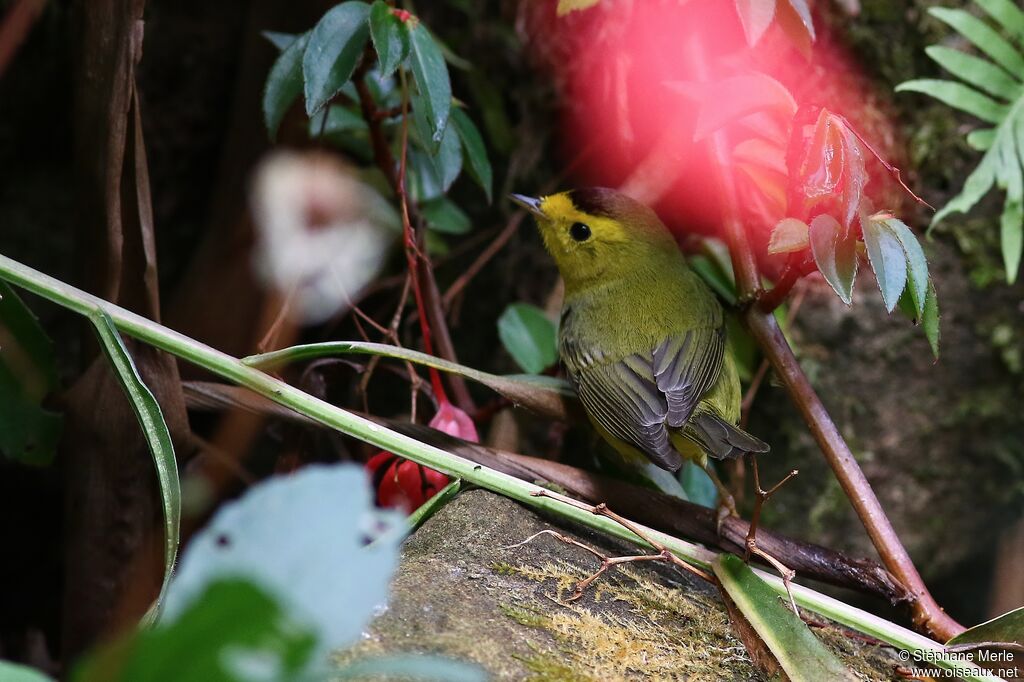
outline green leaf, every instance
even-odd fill
[[[407,172],[410,193],[415,201],[421,203],[437,199],[443,195],[441,180],[438,175],[437,166],[428,154],[410,147],[407,152]]]
[[[702,255],[694,255],[687,259],[691,269],[695,271],[714,292],[731,306],[737,302],[737,297],[734,280],[729,277],[729,273],[723,272],[709,257]]]
[[[756,45],[770,25],[775,15],[776,7],[776,0],[735,0],[735,6],[741,22],[748,45],[752,47]]]
[[[488,203],[492,201],[493,172],[481,134],[467,114],[461,108],[452,108],[451,116],[461,143],[464,155],[464,159],[470,175],[477,184],[484,190]]]
[[[53,678],[43,674],[31,667],[0,660],[0,679],[4,682],[53,682]]]
[[[392,74],[406,57],[410,50],[408,31],[404,23],[395,16],[390,6],[382,0],[376,0],[371,7],[369,18],[370,33],[380,65],[380,73],[383,78]]]
[[[782,603],[776,593],[745,564],[733,555],[724,554],[717,557],[711,566],[723,589],[770,651],[791,682],[818,682],[825,680],[840,682],[852,682],[857,679],[814,635],[800,617]]]
[[[836,293],[849,306],[852,302],[852,295],[857,269],[856,241],[850,236],[842,238],[842,228],[832,216],[822,214],[814,218],[809,227],[811,250],[819,270]]]
[[[1024,12],[1010,0],[974,0],[980,7],[1001,25],[1004,30],[1019,40],[1024,40]]]
[[[904,82],[896,86],[895,91],[900,92],[912,91],[928,95],[950,106],[961,110],[987,122],[997,124],[1005,118],[1008,112],[1007,106],[999,103],[989,97],[966,85],[957,82],[935,79],[919,79]]]
[[[472,228],[472,224],[468,215],[452,201],[445,196],[420,204],[421,213],[426,220],[430,228],[442,233],[459,235],[468,233]]]
[[[352,1],[339,4],[326,13],[312,30],[302,61],[302,70],[305,87],[306,113],[311,116],[316,113],[334,97],[351,77],[365,46],[369,33],[368,22],[369,6],[362,2]]]
[[[243,358],[244,364],[263,369],[270,369],[301,360],[336,356],[346,354],[368,354],[408,361],[447,372],[454,373],[486,386],[518,405],[555,419],[565,420],[575,406],[576,394],[572,387],[564,380],[549,376],[517,375],[503,376],[491,374],[409,349],[383,344],[363,342],[329,342],[296,346],[268,353]]]
[[[52,463],[60,436],[62,419],[60,415],[43,408],[43,400],[56,388],[57,380],[52,343],[35,316],[6,282],[0,282],[0,454],[24,464],[43,466]]]
[[[447,126],[444,130],[441,143],[436,154],[430,157],[435,166],[436,174],[440,181],[441,191],[445,194],[460,174],[462,167],[462,154],[460,142],[457,133],[453,130],[454,126]]]
[[[390,577],[398,562],[398,549],[405,532],[404,518],[396,511],[375,509],[368,477],[361,466],[350,464],[307,466],[291,476],[273,478],[251,489],[239,499],[222,507],[204,530],[191,539],[167,595],[164,622],[173,622],[199,598],[209,583],[226,578],[247,578],[274,597],[291,619],[316,635],[316,656],[322,660],[333,650],[356,642],[376,609],[385,603]]]
[[[116,376],[138,420],[154,461],[164,518],[164,581],[153,613],[158,613],[166,595],[176,559],[180,538],[181,506],[181,491],[176,459],[170,434],[158,403],[143,381],[112,320],[106,313],[98,310],[89,315],[103,352],[110,362]]]
[[[422,23],[417,23],[410,31],[410,66],[421,97],[414,107],[414,113],[422,116],[431,134],[422,142],[430,147],[433,153],[441,144],[450,114],[452,94],[448,71],[442,52],[433,37]]]
[[[991,147],[995,140],[996,136],[996,130],[992,128],[985,128],[983,129],[977,129],[972,131],[967,134],[966,138],[967,144],[977,151],[986,151]]]
[[[300,37],[298,34],[293,34],[271,31],[262,31],[261,35],[271,43],[280,52],[284,51]]]
[[[957,212],[966,213],[990,190],[996,179],[995,172],[995,157],[991,148],[979,164],[968,177],[960,193],[952,199],[933,216],[931,226],[933,227],[943,220],[947,215]],[[995,138],[999,139],[998,129]]]
[[[1024,229],[1024,208],[1019,200],[1014,201],[1008,199],[1004,205],[1004,209],[1001,218],[1001,245],[1007,281],[1010,285],[1015,282],[1019,269],[1024,241],[1022,233]]]
[[[364,133],[368,132],[368,126],[361,114],[341,105],[331,105],[310,120],[310,131],[311,137],[316,137],[322,134],[327,137],[332,137],[354,133]]]
[[[718,492],[713,482],[705,470],[691,461],[686,461],[679,473],[679,480],[686,494],[686,498],[693,503],[712,508],[717,505]]]
[[[774,228],[769,241],[768,254],[790,253],[805,250],[809,245],[809,229],[807,224],[795,218],[784,218]]]
[[[933,283],[929,279],[927,295],[925,302],[925,306],[922,318],[922,325],[926,336],[935,358],[939,359],[940,325],[940,318],[936,292]]]
[[[997,617],[968,629],[948,641],[946,646],[953,646],[962,644],[986,642],[1014,643],[1024,646],[1024,607],[1020,607]]]
[[[396,654],[377,658],[358,660],[332,671],[332,680],[397,679],[417,681],[456,682],[485,682],[488,678],[487,673],[476,665],[428,654]]]
[[[872,216],[872,220],[876,220],[885,226],[898,240],[904,252],[906,260],[908,279],[908,289],[917,317],[923,316],[928,289],[929,278],[927,261],[923,250],[913,232],[901,221],[884,213],[885,217]]]
[[[452,480],[443,488],[427,500],[407,517],[406,522],[409,534],[414,533],[421,525],[449,502],[455,498],[461,489],[462,480],[457,478]]]
[[[205,584],[173,621],[161,623],[157,628],[139,630],[93,653],[78,666],[71,678],[76,682],[160,682],[168,679],[177,682],[249,682],[256,679],[297,679],[309,660],[316,644],[315,634],[295,621],[268,592],[251,582],[226,576]]]
[[[928,10],[929,14],[950,26],[973,44],[978,50],[987,55],[997,64],[1012,74],[1024,74],[1024,59],[1018,50],[982,20],[963,10],[940,7],[933,7]]]
[[[925,49],[926,54],[934,61],[951,73],[966,82],[972,84],[996,97],[1011,101],[1020,96],[1023,84],[1010,76],[1006,71],[986,60],[949,47],[934,45]]]
[[[270,139],[274,140],[280,125],[286,113],[303,89],[302,61],[310,35],[307,31],[296,39],[281,53],[269,72],[263,95],[263,108],[264,120]]]
[[[862,233],[869,261],[878,283],[887,312],[891,313],[896,306],[907,282],[908,274],[907,257],[900,240],[893,231],[888,228],[884,222],[867,219],[862,222]]]
[[[520,367],[530,374],[538,374],[558,361],[557,340],[557,331],[554,323],[538,307],[524,303],[516,303],[508,305],[498,320],[498,332],[503,345]]]

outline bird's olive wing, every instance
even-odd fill
[[[724,337],[722,328],[705,327],[693,329],[670,337],[649,353],[631,355],[614,362],[586,362],[586,358],[576,358],[567,364],[581,400],[591,418],[612,435],[641,451],[663,468],[677,470],[682,459],[669,440],[669,429],[681,427],[687,422],[701,398],[714,384],[720,374],[724,350]]]

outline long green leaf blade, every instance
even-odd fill
[[[489,204],[492,200],[493,172],[483,139],[478,129],[466,113],[458,107],[452,109],[451,116],[460,140],[470,176],[484,191]]]
[[[1024,12],[1014,3],[1009,0],[975,0],[978,5],[990,16],[997,21],[1004,30],[1019,41],[1024,40]]]
[[[563,380],[548,376],[518,375],[502,376],[484,372],[410,349],[384,344],[364,342],[328,342],[295,346],[259,355],[249,356],[241,360],[247,365],[264,369],[275,368],[295,361],[349,354],[367,354],[403,360],[457,374],[484,385],[517,404],[536,412],[558,419],[567,419],[574,406],[576,395],[571,386]]]
[[[1022,84],[1011,76],[1006,71],[986,60],[949,47],[935,45],[925,48],[926,54],[942,67],[965,82],[976,86],[992,95],[1011,102],[1021,95]]]
[[[143,381],[112,320],[105,312],[96,311],[89,315],[103,351],[110,362],[139,422],[154,460],[164,514],[165,545],[164,550],[165,574],[160,596],[156,605],[158,610],[166,592],[175,564],[180,538],[181,502],[181,492],[176,460],[171,437],[158,402]]]
[[[987,55],[1011,74],[1024,74],[1024,56],[996,31],[982,20],[962,10],[939,7],[935,7],[928,10],[931,15],[950,26],[972,43],[983,53]]]
[[[722,554],[714,560],[712,568],[722,587],[766,645],[792,682],[852,681],[857,678],[814,635],[803,621],[780,601],[778,595],[745,564],[734,555]]]
[[[324,15],[312,31],[302,61],[302,67],[307,115],[312,116],[325,106],[342,88],[351,77],[369,36],[368,18],[369,6],[362,2],[352,1],[335,6]]]
[[[974,89],[958,82],[935,79],[918,79],[900,83],[895,89],[896,92],[913,91],[928,95],[954,108],[959,109],[990,123],[998,124],[1005,118],[1008,112],[1008,107],[999,103]]]

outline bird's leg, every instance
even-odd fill
[[[728,516],[739,517],[735,502],[731,493],[718,477],[710,461],[705,462],[704,469],[715,486],[719,497],[716,509],[717,515],[717,524],[716,528],[720,534],[722,524]]]

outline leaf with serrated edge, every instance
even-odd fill
[[[813,219],[809,227],[809,233],[811,248],[817,267],[841,300],[849,306],[852,302],[852,295],[857,267],[857,259],[855,243],[852,238],[840,239],[842,229],[838,222],[831,215],[819,215]]]
[[[784,218],[775,227],[771,235],[768,247],[768,253],[773,254],[786,253],[800,251],[807,248],[809,244],[808,227],[806,223],[795,218]]]
[[[303,58],[302,65],[307,114],[312,116],[328,103],[342,88],[351,77],[369,36],[368,18],[369,6],[362,2],[353,1],[339,4],[327,12],[312,30]]]
[[[868,219],[862,222],[862,233],[869,261],[876,278],[887,312],[893,311],[906,285],[908,272],[907,258],[900,240],[884,223]]]

